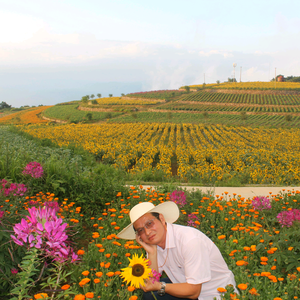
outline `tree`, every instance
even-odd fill
[[[228,78],[228,82],[237,82],[236,78]]]
[[[11,105],[9,105],[5,102],[3,100],[0,104],[0,109],[9,108],[11,108]]]
[[[87,100],[91,99],[90,98],[90,96],[88,95],[86,95]]]
[[[92,93],[90,97],[91,99],[95,98],[95,95],[93,94]]]
[[[218,80],[215,82],[219,85],[220,84],[220,80]]]
[[[88,96],[83,96],[81,100],[83,103],[87,103],[88,101]]]
[[[109,97],[113,97],[113,94],[109,94]]]
[[[123,93],[121,93],[122,98],[124,96],[126,95]]]
[[[101,98],[102,94],[101,96],[101,93],[98,93],[97,96],[99,98]]]
[[[188,94],[190,91],[190,87],[188,86],[184,86],[184,88]]]

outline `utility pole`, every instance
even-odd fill
[[[241,83],[241,79],[242,67],[240,67],[240,81]]]
[[[205,83],[205,72],[204,74],[204,85]]]
[[[275,69],[275,89],[276,87],[276,79],[277,81],[276,76],[276,66]]]

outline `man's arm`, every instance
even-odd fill
[[[165,289],[166,293],[179,298],[197,299],[199,296],[201,291],[202,285],[202,284],[177,283],[167,283]],[[140,288],[145,292],[156,291],[161,289],[161,284],[160,282],[156,282],[152,283],[151,280],[149,280],[145,281],[146,285]]]
[[[158,268],[157,257],[157,246],[155,245],[150,245],[146,243],[137,235],[136,236],[136,241],[144,248],[147,253],[148,258],[150,262],[149,266],[153,269],[159,272]]]

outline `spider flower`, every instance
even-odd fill
[[[279,223],[280,223],[282,227],[287,226],[285,227],[290,227],[293,225],[294,221],[300,221],[300,210],[298,209],[293,209],[289,211],[283,211],[277,215],[277,219]]]
[[[266,197],[262,196],[258,197],[259,196],[253,198],[255,199],[252,200],[252,204],[255,210],[259,210],[259,211],[263,210],[267,210],[271,209],[271,206],[270,199]]]
[[[27,164],[22,173],[25,175],[29,175],[34,178],[39,178],[43,176],[43,169],[39,162],[31,162]]]
[[[174,202],[180,207],[182,207],[187,204],[185,192],[184,194],[184,191],[178,191],[176,190],[174,191],[170,194],[170,200]]]
[[[66,232],[67,223],[63,223],[62,219],[56,216],[56,208],[46,207],[36,209],[36,207],[28,208],[29,215],[26,220],[22,218],[20,223],[15,224],[14,228],[15,235],[11,235],[11,237],[15,243],[21,246],[25,245],[31,248],[34,247],[43,251],[48,256],[52,257],[54,260],[62,262],[71,259],[72,262],[78,260],[78,256],[74,252],[72,248],[68,246],[67,242],[68,236]]]
[[[143,258],[143,254],[139,258],[137,254],[134,254],[132,259],[128,258],[130,262],[129,266],[126,268],[121,269],[122,273],[121,271],[120,277],[124,279],[122,280],[124,281],[131,286],[138,288],[145,285],[144,280],[149,278],[151,275],[152,270],[149,268],[147,259]]]

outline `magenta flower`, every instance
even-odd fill
[[[31,162],[29,163],[28,163],[22,173],[25,175],[29,175],[34,178],[39,178],[43,176],[43,169],[40,163],[36,162]]]
[[[197,227],[196,221],[200,222],[199,221],[199,218],[194,214],[189,214],[188,217],[188,223],[187,221],[188,226],[195,227]]]
[[[150,276],[150,280],[153,282],[151,283],[158,282],[160,281],[160,278],[162,274],[161,274],[154,269],[152,269]]]
[[[5,213],[5,212],[0,209],[0,223],[1,225],[1,220],[3,217]]]
[[[176,203],[178,206],[182,207],[187,204],[186,200],[186,196],[184,192],[182,191],[178,191],[177,190],[173,191],[170,195],[170,200]]]
[[[25,185],[24,184],[10,183],[4,179],[2,179],[1,182],[2,187],[1,192],[2,193],[7,197],[11,195],[16,196],[22,196],[26,193],[27,189]]]
[[[294,221],[300,221],[300,210],[298,209],[293,209],[289,211],[283,211],[277,215],[277,219],[279,223],[280,223],[282,227],[287,226],[285,227],[290,227],[293,225]]]
[[[63,262],[71,259],[72,262],[78,260],[78,256],[74,252],[72,248],[68,246],[67,240],[68,236],[66,233],[67,223],[62,223],[64,220],[56,216],[56,207],[48,207],[48,206],[36,208],[37,207],[28,208],[29,216],[27,216],[27,221],[24,219],[13,227],[15,235],[11,235],[11,237],[15,243],[21,246],[25,245],[31,248],[34,247],[41,250],[43,253],[57,261]]]
[[[55,210],[55,212],[58,212],[60,209],[59,204],[55,201],[46,201],[44,204],[45,207],[47,207],[51,208]]]
[[[259,211],[263,210],[267,210],[271,209],[270,199],[266,197],[262,196],[253,197],[255,198],[252,200],[252,204],[255,210],[259,210]]]
[[[16,275],[18,272],[18,270],[14,268],[12,269],[11,270],[12,275]]]

